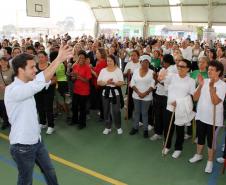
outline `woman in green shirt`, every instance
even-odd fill
[[[154,71],[159,71],[161,66],[160,51],[158,50],[154,50],[153,55],[153,57],[151,59],[151,63],[150,63],[153,68],[154,66]]]
[[[208,75],[207,70],[209,61],[208,57],[204,56],[202,57],[200,57],[198,64],[199,69],[194,71],[190,73],[190,77],[194,79],[196,81],[196,85],[198,81],[198,76],[201,75],[204,79],[208,78]]]

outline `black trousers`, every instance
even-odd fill
[[[204,145],[205,143],[206,138],[207,140],[207,142],[208,148],[212,149],[210,148],[212,148],[213,136],[213,126],[202,122],[200,120],[196,120],[197,127],[197,131],[198,143],[200,145]],[[217,127],[214,128],[217,129]]]
[[[176,135],[175,150],[181,150],[183,149],[184,137],[184,126],[178,126],[174,124],[175,118],[175,116],[174,116],[172,124],[170,131],[170,132],[167,144],[166,143],[166,148],[171,148],[171,144],[175,128],[176,128]],[[164,118],[165,116],[164,125],[164,135],[165,141],[167,136],[167,135],[172,114],[174,114],[168,110],[166,110],[165,114]]]
[[[132,118],[133,116],[134,105],[132,96],[133,90],[130,86],[128,90],[127,88],[127,94],[128,94],[127,98],[129,98],[129,102],[127,99],[128,103],[128,108],[127,106],[128,112],[128,119]]]
[[[89,96],[85,96],[73,93],[75,94],[73,94],[72,105],[72,112],[73,114],[72,119],[73,123],[79,124],[85,126],[86,126],[86,111],[87,101]]]
[[[4,102],[4,100],[0,100],[0,115],[3,120],[3,125],[8,125],[9,123],[7,114],[6,109]]]
[[[48,123],[48,127],[54,127],[54,123],[53,108],[54,97],[54,93],[39,93],[35,95],[36,105],[39,116],[40,124],[46,125],[44,124]]]
[[[167,97],[165,96],[161,96],[156,94],[154,98],[154,126],[155,134],[161,135],[163,134],[164,126],[164,119],[163,119],[165,114],[167,103]]]
[[[97,102],[97,106],[100,112],[100,119],[104,119],[104,114],[103,105],[102,96],[103,88],[101,87],[100,86],[97,90],[97,97],[96,95]]]

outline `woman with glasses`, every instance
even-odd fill
[[[188,74],[191,68],[191,62],[185,59],[180,60],[177,65],[178,70],[178,74],[173,74],[168,76],[165,80],[164,84],[168,91],[167,97],[168,95],[166,111],[164,117],[165,118],[164,123],[164,133],[165,141],[167,136],[169,130],[169,135],[168,139],[165,144],[166,148],[162,151],[165,156],[170,151],[172,139],[175,127],[176,129],[176,135],[175,150],[172,156],[173,158],[177,158],[180,156],[183,149],[184,135],[184,127],[185,125],[189,125],[191,121],[194,118],[188,112],[188,116],[191,120],[190,120],[183,119],[179,123],[175,117],[176,117],[179,106],[179,104],[181,109],[184,109],[183,105],[180,101],[188,101],[186,102],[191,108],[191,112],[192,114],[192,109],[191,105],[192,101],[190,96],[194,94],[193,93],[195,89],[195,81],[191,78],[190,78]],[[170,120],[173,115],[173,121],[170,131],[169,128]],[[182,114],[186,114],[184,113],[182,112]],[[175,112],[175,114],[172,113]]]

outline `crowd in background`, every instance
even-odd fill
[[[197,153],[189,161],[194,163],[202,159],[202,152],[206,138],[208,145],[208,159],[205,172],[211,173],[213,165],[213,117],[216,117],[215,123],[216,127],[222,127],[224,122],[223,117],[224,112],[223,103],[225,98],[226,88],[224,80],[226,76],[226,40],[223,44],[219,40],[209,42],[193,41],[188,38],[180,41],[151,37],[146,39],[142,38],[128,38],[106,37],[102,34],[97,38],[85,35],[81,37],[73,38],[67,34],[54,36],[52,39],[47,36],[35,42],[30,38],[15,40],[3,39],[0,45],[0,113],[3,120],[2,130],[10,126],[4,104],[4,88],[13,81],[13,59],[24,52],[35,56],[35,60],[37,64],[37,73],[46,69],[53,60],[57,57],[60,46],[68,44],[73,49],[74,55],[59,66],[49,86],[35,95],[36,106],[38,111],[41,129],[47,128],[46,134],[52,134],[55,130],[55,120],[59,114],[64,114],[68,125],[77,125],[79,129],[84,129],[87,125],[87,120],[91,119],[90,110],[96,110],[99,117],[98,121],[103,122],[103,134],[108,135],[113,130],[112,122],[119,135],[124,133],[122,127],[123,122],[121,109],[125,108],[125,119],[132,119],[130,135],[138,134],[141,124],[143,127],[143,138],[149,138],[150,130],[154,129],[154,134],[149,139],[153,141],[164,138],[165,146],[162,152],[165,156],[169,153],[174,132],[176,132],[175,150],[171,156],[177,158],[182,154],[184,139],[191,138],[193,132],[191,123],[195,118],[196,122]],[[218,162],[222,162],[226,156],[225,148],[223,158],[218,158]],[[213,110],[216,111],[213,116]]]

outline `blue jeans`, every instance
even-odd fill
[[[145,131],[149,130],[148,129],[148,112],[151,101],[142,101],[144,100],[133,99],[134,105],[133,123],[133,127],[136,129],[140,128],[139,127],[140,115],[142,116],[143,126]]]
[[[18,172],[18,180],[17,185],[32,185],[32,182],[34,165],[37,164],[43,174],[48,185],[58,185],[56,174],[53,166],[49,157],[48,151],[46,149],[43,143],[39,141],[39,143],[33,145],[29,145],[15,144],[10,146],[10,150],[12,157],[16,163],[17,164]]]

